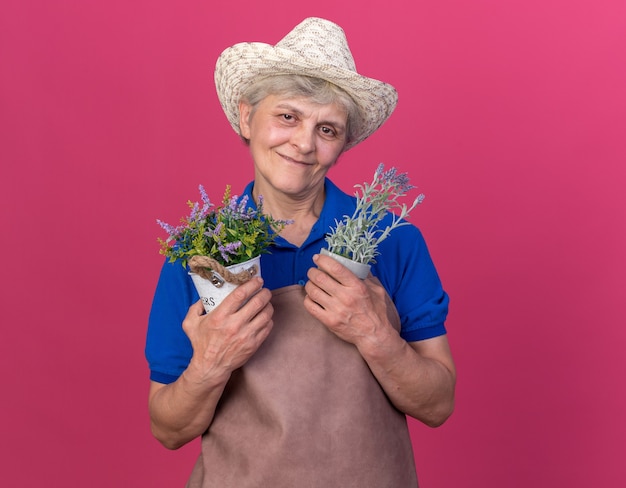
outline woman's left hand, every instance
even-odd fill
[[[305,286],[306,297],[304,304],[307,311],[321,322],[330,330],[342,339],[359,347],[374,341],[379,334],[387,335],[394,330],[387,317],[387,306],[391,303],[386,291],[375,278],[370,275],[367,279],[361,280],[345,267],[330,257],[317,254],[313,259],[318,268],[311,268],[308,272],[309,280]]]

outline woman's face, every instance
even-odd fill
[[[251,105],[240,103],[240,123],[242,135],[250,141],[250,149],[255,165],[255,190],[267,197],[276,192],[296,198],[302,197],[322,191],[324,178],[329,169],[334,165],[346,145],[347,112],[341,105],[335,104],[321,105],[313,103],[306,98],[289,98],[276,95],[269,95],[260,102],[253,112]]]

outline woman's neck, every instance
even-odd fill
[[[312,228],[319,218],[325,201],[325,191],[323,187],[318,191],[305,195],[295,197],[281,193],[274,194],[270,192],[263,193],[257,189],[256,184],[252,193],[255,201],[258,201],[259,195],[263,195],[263,212],[271,216],[276,219],[293,221],[285,227],[279,234],[289,242],[299,247],[301,246],[309,235]]]

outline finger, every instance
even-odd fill
[[[305,285],[306,298],[323,309],[327,309],[330,308],[332,300],[332,296],[327,289],[323,288],[324,284],[318,282],[323,281],[325,276],[326,282],[334,281],[324,273],[318,270],[309,270],[309,280]],[[318,274],[323,276],[319,276],[319,281],[318,278]]]
[[[186,315],[182,323],[182,327],[187,336],[191,339],[193,335],[193,331],[202,319],[205,314],[205,310],[201,300],[198,300],[190,306]]]
[[[250,321],[249,323],[253,332],[253,336],[257,340],[261,342],[268,336],[273,327],[273,322],[272,318],[274,310],[271,303],[267,303]]]
[[[316,302],[308,295],[306,295],[303,303],[306,310],[315,318],[319,320],[324,324],[324,314],[325,310],[320,304]]]
[[[201,300],[198,300],[189,307],[186,317],[187,318],[195,317],[203,315],[205,312],[205,310]]]
[[[248,300],[262,289],[263,285],[263,281],[261,277],[255,277],[248,281],[238,286],[232,291],[216,309],[221,309],[222,313],[232,314],[238,311]]]
[[[236,313],[246,322],[250,322],[257,316],[263,312],[267,313],[267,310],[270,310],[269,316],[266,318],[271,319],[273,308],[267,309],[271,299],[272,294],[271,294],[270,290],[263,288],[250,297],[240,308]]]
[[[328,256],[317,254],[313,256],[313,260],[317,267],[339,283],[347,286],[359,279],[355,274],[336,260]]]
[[[307,275],[309,279],[305,289],[310,296],[319,303],[326,302],[329,297],[340,297],[349,292],[347,286],[354,286],[354,283],[350,284],[346,279],[343,283],[337,280],[336,275],[332,276],[327,272],[328,268],[313,268],[308,269]],[[344,267],[341,264],[337,263],[340,267]],[[323,296],[323,293],[329,296],[327,297]],[[350,270],[345,269],[348,274]]]

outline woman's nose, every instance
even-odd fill
[[[313,151],[315,147],[315,136],[314,129],[306,127],[304,124],[298,127],[293,131],[291,139],[291,143],[298,149],[300,153],[307,153]]]

